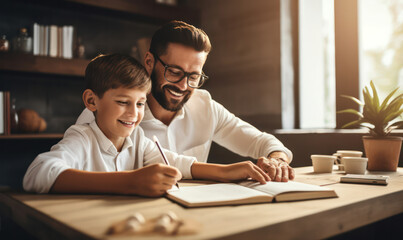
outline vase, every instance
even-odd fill
[[[396,171],[398,166],[401,148],[402,142],[403,137],[391,136],[382,138],[378,138],[369,136],[363,136],[363,140],[365,152],[368,159],[368,165],[367,167],[368,171]]]

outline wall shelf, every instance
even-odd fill
[[[112,1],[108,0],[64,0],[64,2],[72,3],[77,5],[86,6],[120,12],[147,18],[156,21],[164,22],[176,19],[177,20],[183,20],[189,22],[194,23],[198,22],[199,16],[199,11],[178,5],[169,5],[156,3],[156,0],[116,0]]]
[[[51,74],[66,75],[83,77],[85,73],[85,69],[90,60],[84,59],[70,59],[56,58],[40,56],[36,56],[29,54],[7,53],[0,53],[0,71],[12,71],[23,72],[38,73]]]
[[[3,139],[60,139],[64,136],[63,135],[62,133],[39,133],[35,134],[16,134],[4,135],[0,135],[0,140]]]

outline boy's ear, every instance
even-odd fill
[[[148,51],[145,55],[144,60],[144,65],[149,75],[151,75],[152,71],[154,67],[155,58],[154,58],[153,54]]]
[[[97,97],[95,93],[90,89],[86,89],[83,93],[82,97],[83,99],[83,101],[87,109],[88,108],[90,111],[95,112],[97,110],[96,103],[96,99]]]

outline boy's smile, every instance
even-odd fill
[[[143,90],[136,88],[129,89],[129,88],[120,87],[115,89],[110,89],[105,92],[102,98],[95,97],[96,115],[96,121],[98,126],[108,139],[112,141],[116,148],[120,151],[126,137],[130,136],[136,126],[140,123],[143,118],[147,92]]]

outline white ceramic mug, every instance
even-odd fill
[[[342,157],[344,164],[346,174],[365,174],[367,166],[368,158],[358,157]]]
[[[312,162],[313,166],[314,172],[319,173],[331,173],[333,169],[334,163],[336,159],[336,156],[326,155],[311,155]]]
[[[341,164],[339,166],[339,170],[345,170],[344,166],[344,162],[343,157],[362,157],[363,153],[364,152],[353,150],[339,150],[338,149],[337,154],[339,154],[341,159]]]
[[[363,152],[354,150],[337,150],[337,154],[340,154],[342,158],[343,157],[361,157],[363,154]]]

